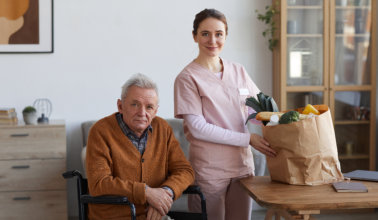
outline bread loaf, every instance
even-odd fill
[[[283,115],[285,113],[283,112],[259,112],[256,116],[256,120],[263,121],[270,121],[270,117],[273,115],[278,115],[279,117]],[[308,118],[309,118],[309,115],[301,114],[299,116],[300,121],[301,120]]]

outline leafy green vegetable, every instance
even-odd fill
[[[247,98],[246,101],[246,105],[252,108],[257,112],[263,111],[262,110],[262,108],[260,104],[254,97],[249,97],[251,98]]]
[[[255,118],[258,113],[256,112],[257,113],[253,113],[249,115],[246,121],[246,123],[251,119]]]
[[[246,99],[246,105],[254,109],[257,112],[248,116],[246,123],[251,119],[255,118],[257,114],[258,113],[264,111],[275,112],[279,112],[278,107],[276,103],[273,98],[260,92],[261,93],[257,94],[257,99],[254,97],[250,97]],[[264,125],[269,122],[267,122],[263,121]]]
[[[265,100],[266,100],[265,94],[264,94],[261,92],[257,95],[258,99],[258,100],[261,106],[263,111],[266,111],[267,109]]]
[[[288,124],[294,122],[299,121],[299,114],[300,116],[299,112],[295,111],[290,111],[285,113],[280,117],[279,124]]]
[[[267,97],[269,98],[265,99],[266,110],[270,112],[274,111],[273,110],[272,102],[271,101],[272,97]]]
[[[272,105],[272,112],[279,112],[278,106],[277,105],[274,99],[272,98],[271,97],[270,101]]]

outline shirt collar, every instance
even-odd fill
[[[126,136],[127,136],[131,135],[137,139],[139,139],[139,138],[128,126],[123,120],[123,118],[122,114],[118,112],[117,114],[116,112],[116,117],[121,129]],[[140,138],[144,137],[148,131],[153,131],[153,129],[151,125],[148,125],[148,126],[141,136]]]

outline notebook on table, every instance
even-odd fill
[[[342,182],[338,182],[332,183],[332,184],[334,188],[337,192],[368,192],[368,191],[367,187],[363,184],[359,182],[355,182],[346,181]]]
[[[374,181],[378,182],[378,171],[359,170],[353,170],[355,171],[349,172],[344,174],[344,177],[347,177],[351,179],[361,180]]]

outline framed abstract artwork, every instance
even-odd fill
[[[54,50],[53,45],[53,0],[0,0],[0,53],[53,53]]]

